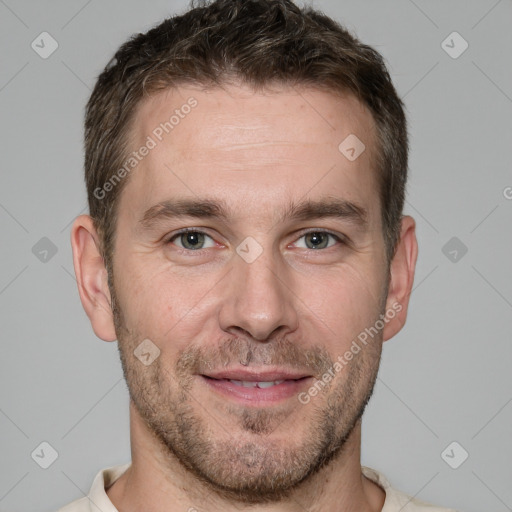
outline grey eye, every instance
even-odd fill
[[[189,250],[198,250],[214,246],[214,242],[212,238],[206,234],[200,231],[194,231],[190,230],[185,232],[178,233],[169,240],[169,242],[175,242],[178,247]],[[208,239],[211,240],[210,245],[205,245]]]

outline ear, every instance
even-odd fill
[[[99,238],[92,219],[89,215],[81,215],[74,220],[71,232],[71,241],[74,267],[80,298],[84,309],[90,321],[95,334],[104,341],[116,341],[116,336],[111,305],[111,296],[108,288],[107,271],[99,249]]]
[[[386,323],[383,332],[383,341],[386,341],[396,335],[402,328],[406,321],[409,299],[412,289],[418,252],[418,246],[415,231],[415,222],[413,218],[409,216],[402,216],[400,240],[390,266],[390,279],[386,307],[387,317],[390,319]]]

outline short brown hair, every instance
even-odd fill
[[[206,87],[221,86],[233,78],[258,89],[273,83],[310,86],[337,93],[353,93],[372,113],[377,130],[378,146],[375,150],[383,229],[388,263],[392,260],[399,237],[407,174],[408,140],[405,114],[382,57],[376,50],[362,43],[340,25],[324,14],[310,7],[300,8],[290,0],[222,0],[196,2],[192,1],[189,10],[183,14],[169,18],[144,34],[137,34],[122,45],[100,75],[86,107],[85,124],[85,175],[90,213],[99,234],[102,255],[109,270],[112,261],[115,237],[118,198],[127,180],[123,180],[106,194],[97,194],[123,164],[128,152],[130,130],[136,108],[142,99],[155,92],[182,84],[193,84]]]

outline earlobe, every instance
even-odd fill
[[[405,324],[407,315],[409,300],[412,289],[418,252],[418,246],[415,231],[415,222],[413,218],[405,215],[402,219],[400,240],[390,267],[390,279],[387,299],[386,304],[386,316],[389,319],[384,328],[383,335],[383,341],[387,341],[399,332]]]
[[[107,272],[104,262],[99,250],[98,236],[92,218],[88,215],[81,215],[74,220],[71,232],[71,242],[73,253],[73,263],[81,302],[96,335],[105,341],[116,341],[116,336],[111,305],[111,299],[108,287]]]

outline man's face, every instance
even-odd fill
[[[356,424],[373,389],[381,352],[381,330],[348,362],[343,357],[361,332],[376,324],[386,307],[387,269],[374,162],[375,128],[370,113],[351,95],[341,100],[325,92],[287,88],[264,94],[241,88],[216,89],[206,92],[184,86],[152,96],[138,108],[133,130],[132,149],[140,148],[150,135],[157,143],[133,171],[120,198],[115,251],[113,258],[116,330],[125,374],[136,411],[161,442],[164,454],[173,454],[184,466],[220,492],[240,491],[249,502],[281,497],[337,454]],[[155,129],[193,96],[198,104],[158,141]],[[180,201],[221,203],[225,211],[193,207],[184,215],[159,205]],[[355,160],[347,158],[337,147],[352,133],[367,147]],[[149,362],[160,351],[153,363],[145,364],[133,353],[144,340],[151,340],[145,357]],[[337,203],[323,214],[314,208],[321,202]],[[307,201],[312,208],[293,215]],[[317,384],[329,370],[335,377]],[[317,392],[308,392],[316,382]],[[177,234],[186,227],[191,232]]]

